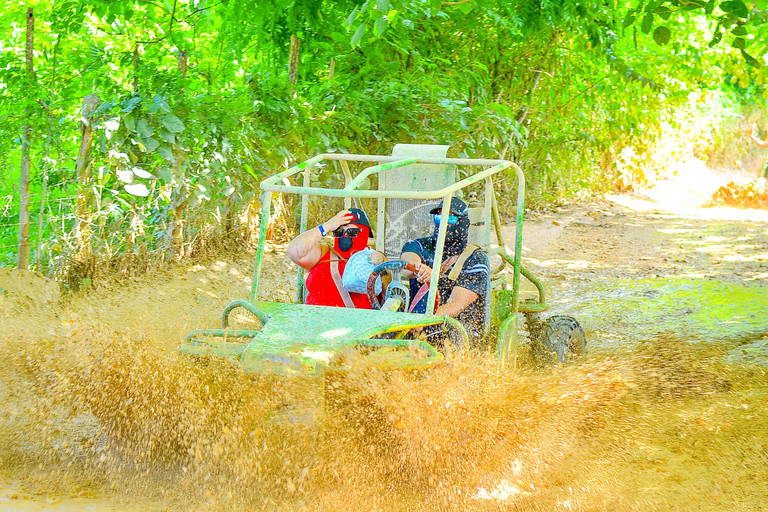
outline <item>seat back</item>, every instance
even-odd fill
[[[383,251],[389,259],[399,259],[403,245],[407,240],[431,235],[433,228],[433,223],[428,211],[440,200],[421,200],[390,198],[386,200],[386,224]],[[414,164],[389,170],[379,176],[379,190],[402,190],[425,191],[442,189],[456,182],[457,170],[455,166],[432,164]],[[393,156],[403,157],[446,158],[449,145],[397,144],[393,149]]]
[[[468,237],[468,244],[475,244],[487,250],[488,242],[486,235],[484,212],[482,205],[478,206],[474,202],[470,202],[469,205],[468,212],[470,223],[470,227]]]

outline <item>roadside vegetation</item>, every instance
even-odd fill
[[[49,1],[9,4],[0,17],[0,263],[57,276],[74,289],[88,283],[100,270],[119,271],[250,242],[259,209],[258,182],[270,173],[320,152],[388,153],[396,142],[451,144],[450,156],[506,158],[519,162],[528,177],[528,203],[535,206],[616,189],[625,190],[665,172],[670,161],[693,157],[730,167],[759,167],[759,153],[745,138],[754,120],[766,127],[768,8],[765,1],[715,0],[561,2],[468,0],[263,0],[203,0]],[[288,203],[278,237],[293,226],[294,213]],[[503,193],[513,194],[511,177]]]

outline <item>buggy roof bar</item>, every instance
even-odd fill
[[[426,199],[438,199],[508,169],[513,169],[522,188],[524,184],[524,176],[520,166],[508,160],[488,159],[441,158],[403,158],[394,156],[357,155],[343,154],[321,154],[262,181],[261,186],[264,191],[297,194],[307,194],[330,197],[387,198]],[[401,190],[357,190],[357,186],[369,176],[379,172],[414,164],[415,163],[466,166],[480,166],[491,167],[442,189],[427,191]],[[288,178],[325,160],[379,163],[364,170],[342,190],[317,187],[296,186],[290,185]]]

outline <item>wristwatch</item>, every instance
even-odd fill
[[[326,235],[326,233],[321,223],[318,227],[319,230],[321,234],[321,236],[325,237]]]

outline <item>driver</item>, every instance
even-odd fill
[[[374,237],[367,214],[362,210],[354,207],[348,210],[343,210],[327,221],[299,235],[290,242],[286,249],[286,253],[289,259],[309,272],[306,281],[307,294],[305,304],[368,309],[372,307],[366,294],[347,292],[342,285],[342,276],[347,262],[351,255],[367,248],[369,239]],[[386,260],[383,253],[374,251],[370,258],[371,263],[377,265]],[[334,236],[332,248],[321,242],[327,234]]]
[[[488,257],[477,245],[467,245],[470,223],[467,204],[455,196],[451,201],[444,249],[438,284],[439,303],[434,315],[450,316],[457,319],[465,326],[472,342],[477,341],[484,332],[485,310],[490,274]],[[442,205],[438,205],[430,211],[434,221],[434,232],[432,236],[407,241],[402,250],[401,259],[416,264],[416,274],[406,270],[402,271],[403,276],[410,280],[411,312],[426,313],[428,289],[431,280],[440,221],[444,213]]]

